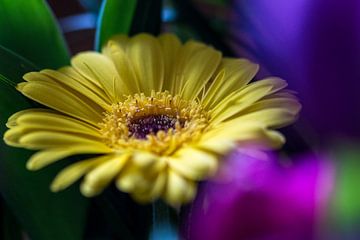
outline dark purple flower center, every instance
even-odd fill
[[[152,116],[147,116],[130,120],[128,124],[129,134],[129,135],[139,139],[145,139],[148,134],[151,134],[156,135],[157,132],[162,130],[162,131],[166,132],[170,129],[175,129],[176,124],[178,120],[181,126],[183,126],[183,121],[180,121],[179,120],[175,117],[170,116],[166,115],[150,115]]]

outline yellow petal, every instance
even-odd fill
[[[215,79],[207,90],[206,94],[203,100],[204,106],[210,109],[212,108],[228,95],[235,90],[243,88],[254,77],[258,70],[258,65],[254,64],[249,61],[245,59],[232,59],[226,58],[222,60],[220,65],[217,71]]]
[[[38,82],[49,83],[56,84],[56,81],[48,76],[41,74],[38,72],[28,72],[30,73],[26,73],[22,78],[28,82],[34,82],[34,81]]]
[[[23,146],[19,141],[20,139],[24,134],[23,128],[16,127],[11,129],[10,129],[6,131],[3,137],[4,142],[8,145],[11,146],[17,147],[21,147]]]
[[[130,92],[134,93],[141,92],[140,85],[141,85],[140,81],[137,77],[134,70],[129,58],[126,54],[125,50],[120,47],[119,45],[112,41],[109,41],[102,51],[104,55],[108,56],[113,62],[116,68],[119,75],[121,81],[126,85]]]
[[[242,124],[235,125],[231,124],[222,124],[220,128],[212,130],[204,134],[202,138],[196,146],[196,147],[220,154],[225,154],[236,147],[238,145],[253,147],[257,147],[262,149],[277,148],[284,144],[285,140],[283,136],[278,132],[267,129],[263,126],[255,123],[245,122]]]
[[[152,177],[150,176],[143,176],[148,173],[147,172],[143,171],[133,164],[129,164],[121,173],[118,177],[116,181],[116,185],[119,190],[126,192],[144,192],[148,190],[150,187],[151,183],[146,180]]]
[[[160,197],[163,193],[166,182],[166,173],[164,172],[160,172],[157,176],[152,179],[148,179],[149,183],[149,188],[144,192],[136,191],[130,195],[140,203],[146,203],[151,202],[155,200]]]
[[[169,165],[173,170],[189,179],[196,180],[201,180],[205,178],[213,175],[216,171],[218,166],[218,162],[216,156],[212,154],[196,149],[188,147],[189,148],[182,148],[177,152],[175,153],[174,157],[168,158]]]
[[[66,188],[82,177],[84,175],[93,168],[102,163],[107,161],[111,159],[113,157],[110,155],[106,155],[104,156],[98,157],[81,161],[76,163],[72,164],[64,169],[59,173],[57,175],[53,181],[51,185],[51,191],[56,192],[60,191]]]
[[[145,171],[148,175],[153,176],[151,175],[157,174],[161,171],[166,168],[167,164],[167,162],[166,158],[159,156],[156,155],[150,152],[140,151],[134,151],[132,161],[137,171]]]
[[[44,112],[53,112],[52,110],[37,108],[30,108],[32,109],[27,109],[17,112],[10,116],[6,124],[7,127],[9,128],[17,126],[16,120],[21,116],[27,113]]]
[[[101,140],[92,139],[87,136],[83,136],[75,134],[46,131],[38,131],[34,132],[31,132],[20,137],[19,142],[24,148],[33,149],[54,148],[65,147],[69,147],[75,145],[87,145],[95,147],[103,147],[104,145]]]
[[[147,164],[142,166],[140,162],[135,162],[134,157],[138,158],[139,157],[138,153],[134,155],[131,164],[128,164],[125,169],[121,172],[116,181],[116,186],[122,191],[131,193],[139,196],[144,194],[147,195],[152,193],[154,187],[153,183],[158,176],[164,171],[166,166],[166,162],[164,158],[157,157],[156,161],[146,162]],[[145,155],[142,156],[145,157]]]
[[[295,121],[297,117],[297,115],[292,111],[287,109],[281,108],[268,108],[270,109],[265,109],[245,114],[232,120],[227,121],[226,124],[230,126],[232,125],[243,124],[249,122],[251,122],[257,124],[257,123],[270,128],[278,128],[283,127]]]
[[[155,180],[152,188],[149,195],[151,201],[157,198],[162,195],[163,192],[166,184],[166,181],[167,177],[165,172],[160,172],[156,178],[156,180]]]
[[[175,35],[171,34],[163,34],[159,37],[159,41],[161,46],[165,61],[164,62],[164,77],[163,90],[168,90],[171,94],[175,95],[179,93],[172,91],[175,89],[176,79],[176,75],[174,74],[176,67],[177,59],[181,45],[180,41]]]
[[[78,81],[58,71],[50,70],[44,70],[39,73],[40,74],[45,75],[52,78],[53,79],[60,84],[66,89],[63,90],[69,91],[73,93],[78,96],[81,95],[81,98],[84,99],[88,98],[89,100],[94,102],[99,105],[103,109],[107,110],[111,110],[110,103],[105,97],[105,99],[100,96],[99,91],[93,91],[97,89],[95,88],[90,89],[82,84]]]
[[[153,164],[154,164],[156,160],[157,162],[159,157],[155,155],[150,152],[140,151],[136,151],[135,153],[134,151],[133,157],[132,159],[134,164],[141,168],[147,168]]]
[[[207,47],[201,50],[200,50],[193,55],[183,67],[181,70],[177,70],[182,73],[181,74],[185,82],[181,88],[180,92],[181,92],[183,97],[188,100],[192,100],[196,98],[202,90],[213,75],[219,64],[221,59],[221,53],[209,47]]]
[[[204,44],[197,42],[193,41],[189,41],[179,48],[177,58],[175,65],[175,69],[173,73],[173,82],[171,92],[175,94],[179,94],[184,87],[185,84],[187,80],[185,78],[183,70],[186,66],[192,57],[199,52],[207,48],[208,47]]]
[[[294,116],[298,114],[301,109],[301,105],[297,99],[287,98],[279,98],[273,97],[275,98],[269,98],[261,100],[257,102],[250,107],[243,111],[244,115],[248,113],[254,112],[266,109],[277,108],[282,108],[286,109],[291,112]]]
[[[7,144],[14,146],[23,146],[20,142],[21,138],[28,134],[41,131],[58,132],[65,134],[67,133],[75,135],[88,136],[88,138],[96,139],[100,139],[102,137],[98,129],[84,122],[75,119],[70,117],[65,116],[54,111],[45,109],[30,109],[28,110],[20,111],[9,118],[8,126],[12,127],[4,134],[4,139]]]
[[[200,148],[208,150],[218,154],[224,155],[235,149],[238,145],[237,146],[236,140],[229,138],[219,138],[221,137],[217,138],[209,139],[206,141],[204,141],[197,145]],[[249,141],[253,140],[250,137]]]
[[[125,51],[129,43],[130,38],[126,35],[119,34],[121,35],[116,35],[112,37],[111,37],[109,41],[113,42],[118,45],[121,49]]]
[[[118,156],[118,155],[113,156],[113,157],[95,168],[90,172],[86,176],[81,186],[81,191],[84,196],[91,197],[97,195],[102,192],[105,187],[110,184],[113,179],[119,174],[121,170],[127,162],[130,156],[127,152],[123,154]]]
[[[69,67],[65,67],[56,71],[47,69],[43,70],[40,72],[31,72],[24,75],[23,77],[27,82],[49,83],[57,86],[63,88],[64,91],[69,91],[77,95],[81,95],[83,99],[92,99],[100,105],[103,106],[109,105],[108,99],[103,91],[99,89],[100,84],[96,81],[97,85],[92,82],[88,81],[78,73],[73,68]]]
[[[23,82],[18,85],[18,88],[23,94],[31,99],[56,110],[95,125],[102,120],[102,112],[98,112],[94,110],[94,106],[89,105],[89,104],[79,97],[67,91],[60,87],[50,83],[41,82]]]
[[[227,119],[236,117],[236,115],[241,115],[243,110],[244,110],[266,96],[283,88],[287,86],[286,82],[281,79],[274,78],[272,79],[268,79],[255,82],[245,87],[241,90],[234,92],[234,94],[230,95],[220,102],[211,112],[212,120],[211,120],[213,124],[216,124],[226,120]]]
[[[158,40],[152,36],[147,34],[139,34],[131,39],[127,48],[127,52],[130,59],[133,65],[134,70],[137,78],[140,79],[141,86],[140,87],[142,92],[149,96],[152,90],[161,91],[164,79],[164,61],[160,45]]]
[[[100,82],[96,79],[89,79],[80,74],[75,68],[70,66],[59,68],[58,71],[67,76],[77,81],[81,84],[88,88],[101,97],[101,98],[110,103],[110,100],[106,94]]]
[[[115,102],[120,100],[124,97],[122,96],[130,94],[130,93],[125,84],[121,81],[116,69],[112,61],[105,56],[99,53],[93,52],[84,52],[86,53],[81,53],[72,58],[71,62],[74,68],[78,71],[85,77],[89,79],[96,79],[103,87],[109,98]]]
[[[166,201],[171,205],[175,207],[177,207],[184,203],[191,201],[194,197],[196,193],[196,186],[194,182],[186,179],[175,172],[171,170],[168,171],[167,184],[163,196]]]
[[[51,111],[44,110],[40,112],[26,111],[28,112],[22,112],[22,114],[16,118],[16,124],[21,127],[25,129],[32,129],[39,130],[37,129],[47,130],[51,130],[61,132],[65,132],[78,133],[92,136],[100,138],[102,137],[98,129],[86,123],[70,117]]]
[[[41,151],[36,153],[28,160],[27,165],[27,169],[32,170],[38,170],[50,164],[62,159],[73,155],[82,154],[94,154],[109,153],[113,150],[105,146],[100,146],[100,145],[95,147],[91,145],[78,145],[76,146],[72,146],[67,148],[51,149]]]

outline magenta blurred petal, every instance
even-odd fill
[[[190,240],[206,239],[210,240],[231,239],[262,239],[291,240],[315,239],[316,227],[326,207],[333,184],[334,170],[330,162],[311,155],[304,157],[294,165],[285,167],[278,165],[273,156],[269,155],[256,156],[237,152],[232,156],[216,183],[212,182],[205,185],[193,206],[189,219],[190,231],[186,234]]]
[[[239,50],[239,54],[246,55],[261,63],[268,71],[285,79],[290,83],[290,87],[298,91],[304,104],[302,119],[320,141],[329,141],[329,136],[346,137],[360,137],[360,124],[353,124],[360,121],[360,97],[358,90],[360,83],[360,1],[348,0],[339,1],[335,0],[277,0],[273,1],[263,0],[235,0],[232,30],[236,37],[238,45],[244,45]]]

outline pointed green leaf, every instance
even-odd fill
[[[111,36],[118,34],[124,34],[133,35],[138,33],[145,32],[157,35],[160,33],[161,25],[161,20],[162,0],[104,0],[102,6],[99,16],[96,37],[96,49],[100,50],[103,45]]]
[[[135,10],[136,5],[138,0],[104,0],[100,11],[96,35],[96,49],[100,50],[103,45],[110,37],[116,34],[128,34],[130,30],[133,17]]]
[[[69,63],[69,56],[67,48],[54,17],[48,6],[44,0],[28,0],[24,1],[4,0],[0,0],[0,44],[23,56],[33,62],[38,66],[42,68],[58,68]]]
[[[25,164],[32,152],[17,148],[9,147],[0,139],[0,190],[6,202],[21,224],[29,234],[31,239],[38,240],[81,240],[83,235],[84,227],[86,220],[86,213],[88,200],[80,196],[78,189],[74,187],[64,192],[57,194],[50,192],[49,186],[54,176],[64,165],[64,161],[37,172],[31,172],[25,169]],[[21,81],[21,76],[32,68],[33,64],[23,58],[18,56],[5,48],[0,47],[0,62],[8,65],[8,68],[0,67],[2,79],[0,81],[0,134],[2,137],[6,129],[5,124],[9,116],[17,111],[31,107],[31,102],[16,91],[13,85]]]

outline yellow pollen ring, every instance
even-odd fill
[[[166,91],[162,92],[151,91],[151,96],[146,96],[143,94],[136,94],[132,96],[128,96],[125,101],[112,105],[112,110],[106,113],[100,126],[104,141],[110,147],[114,149],[136,149],[149,151],[159,155],[165,156],[170,155],[181,146],[187,143],[193,142],[197,140],[199,135],[205,130],[208,125],[209,115],[196,101],[188,101],[181,99],[178,95],[173,96]],[[143,138],[139,138],[131,132],[131,127],[134,122],[139,123],[142,118],[146,120],[149,118],[156,120],[161,119],[171,123],[170,127],[165,130],[159,130],[148,134]]]

